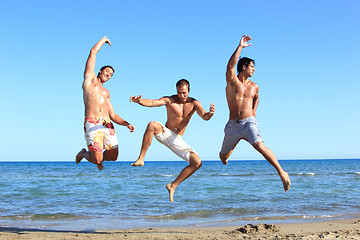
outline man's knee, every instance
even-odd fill
[[[116,148],[117,149],[108,150],[105,152],[106,156],[106,160],[109,161],[116,161],[118,157],[118,149]]]
[[[189,162],[191,166],[196,167],[194,168],[198,169],[202,166],[202,162],[198,155],[194,153],[191,153],[190,156],[190,162]]]
[[[152,121],[152,122],[149,123],[146,130],[148,133],[149,131],[152,132],[154,134],[158,134],[162,132],[163,131],[162,128],[161,124],[157,122]]]
[[[150,121],[147,127],[149,130],[155,130],[155,129],[159,123],[152,121],[151,123]]]
[[[220,152],[219,151],[219,156],[220,160],[224,161],[227,160],[227,154],[223,154]]]
[[[221,161],[226,161],[230,156],[232,152],[231,150],[229,153],[223,153],[219,152],[219,157]]]
[[[265,144],[264,146],[263,142],[257,142],[251,145],[258,151],[261,152],[261,153],[265,151],[266,149]]]
[[[96,164],[98,164],[102,163],[103,159],[103,153],[101,152],[91,152],[91,155],[93,159],[94,159]]]

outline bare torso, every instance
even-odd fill
[[[166,105],[167,111],[167,118],[166,127],[176,132],[180,135],[183,135],[186,128],[192,116],[195,111],[195,102],[196,100],[190,97],[189,97],[185,103],[181,103],[176,95],[172,95],[174,96],[168,97],[169,101]]]
[[[85,117],[109,117],[109,113],[107,105],[107,100],[109,99],[110,95],[108,90],[104,88],[97,78],[95,74],[94,75],[91,83],[86,86],[83,85],[83,97],[85,108]]]
[[[233,120],[238,119],[238,120],[247,118],[254,115],[255,102],[258,98],[257,99],[258,91],[258,85],[247,79],[243,84],[238,78],[232,83],[228,83],[226,87],[226,93],[228,105],[230,112],[229,120]]]

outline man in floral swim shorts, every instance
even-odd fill
[[[87,145],[90,151],[97,152],[102,152],[103,149],[110,150],[116,149],[118,145],[118,141],[113,124],[109,118],[105,118],[87,117],[84,122],[85,137]]]
[[[83,158],[87,159],[91,163],[96,164],[99,170],[103,170],[103,161],[113,161],[117,160],[118,154],[118,143],[114,128],[112,121],[120,125],[125,126],[132,132],[135,130],[134,126],[130,124],[115,113],[111,103],[109,91],[103,87],[103,84],[111,78],[115,70],[110,66],[106,66],[102,67],[97,76],[95,73],[96,54],[106,42],[111,46],[110,40],[105,35],[91,50],[87,60],[84,74],[83,91],[83,97],[85,108],[85,118],[84,127],[86,140],[89,151],[84,148],[76,155],[76,164],[80,163]]]

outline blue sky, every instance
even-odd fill
[[[103,46],[97,57],[96,69],[108,64],[112,65],[116,71],[112,79],[104,85],[110,91],[112,103],[118,115],[135,125],[136,131],[132,134],[125,127],[116,126],[120,147],[119,161],[134,161],[138,156],[144,131],[149,121],[166,121],[166,108],[145,108],[128,101],[130,96],[142,94],[144,98],[157,98],[176,93],[175,83],[182,78],[188,79],[192,85],[190,95],[199,100],[206,110],[213,101],[216,106],[216,113],[210,121],[204,121],[195,114],[184,135],[184,139],[197,151],[203,160],[217,160],[223,137],[223,130],[228,118],[228,111],[225,95],[225,66],[243,34],[252,36],[252,46],[244,49],[241,55],[256,59],[256,71],[252,79],[260,88],[260,101],[257,113],[257,121],[266,146],[273,150],[278,159],[360,158],[359,96],[360,35],[359,26],[360,2],[356,0],[332,1],[189,1],[53,1],[49,0],[17,1],[6,1],[0,0],[0,63],[1,77],[0,98],[2,134],[0,139],[1,151],[0,160],[72,160],[76,154],[85,144],[83,133],[84,110],[81,87],[85,62],[93,45],[105,35],[111,40],[112,46]],[[145,160],[181,160],[175,155],[154,139]],[[243,160],[263,158],[246,141],[239,143],[230,159]]]

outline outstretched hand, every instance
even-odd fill
[[[248,43],[248,41],[249,41],[253,38],[249,37],[251,36],[243,35],[240,41],[239,46],[244,48],[249,46],[253,43]]]
[[[141,99],[142,95],[138,95],[140,96],[131,96],[129,100],[131,101],[129,102],[139,103]]]
[[[210,108],[209,112],[212,114],[216,113],[215,112],[215,107],[214,103],[211,102]]]

